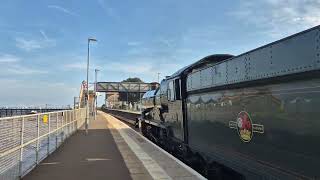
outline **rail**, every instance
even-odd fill
[[[56,150],[65,140],[84,124],[85,120],[85,109],[78,109],[74,110],[56,111],[54,112],[42,113],[31,115],[16,116],[10,117],[0,118],[0,180],[4,179],[6,180],[15,179],[19,179],[25,175],[50,154]]]

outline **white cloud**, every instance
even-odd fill
[[[137,41],[131,41],[126,44],[129,46],[138,46],[142,44],[141,42]]]
[[[72,70],[85,70],[87,68],[87,64],[84,62],[74,62],[76,63],[65,64],[64,67],[65,69]]]
[[[25,61],[20,57],[9,54],[0,54],[0,84],[4,87],[0,89],[0,93],[6,95],[1,97],[0,106],[11,106],[24,105],[28,106],[33,105],[41,105],[48,104],[63,105],[72,104],[73,99],[72,97],[79,95],[80,82],[72,85],[72,82],[67,84],[60,82],[53,82],[49,80],[39,80],[39,78],[42,79],[49,76],[48,75],[50,68],[46,67],[45,68],[37,67],[33,64],[31,66],[25,63],[28,59]]]
[[[278,38],[292,34],[306,29],[320,24],[320,0],[271,0],[255,1],[241,0],[240,6],[237,10],[230,13],[231,15],[245,23],[249,26],[256,28],[262,29],[266,34],[274,38]]]
[[[144,62],[137,60],[130,60],[135,63],[116,63],[116,62],[108,64],[107,66],[102,67],[102,73],[107,72],[113,74],[113,73],[124,74],[128,77],[139,76],[143,78],[141,79],[146,79],[150,81],[157,81],[157,73],[160,73],[162,77],[172,74],[184,66],[182,65],[174,62],[166,63],[155,62],[153,63],[149,61],[150,62]]]
[[[68,14],[72,16],[79,16],[79,15],[73,12],[72,11],[60,6],[56,5],[48,5],[48,8],[54,9],[64,13]]]
[[[1,94],[6,94],[1,99],[0,106],[28,106],[33,105],[33,106],[49,104],[54,105],[63,105],[72,104],[74,96],[79,96],[79,91],[80,85],[75,87],[61,82],[47,82],[34,80],[30,81],[11,79],[0,78],[0,84],[7,88],[1,88],[0,91]]]
[[[83,61],[84,62],[77,62],[79,61],[63,65],[63,69],[66,70],[72,70],[79,71],[86,70],[87,68],[87,63]],[[93,69],[100,69],[103,67],[94,64],[90,64],[90,67],[88,67],[92,70]]]
[[[144,74],[149,74],[153,71],[153,67],[151,64],[145,63],[141,63],[137,62],[133,63],[117,63],[113,62],[115,63],[111,63],[104,67],[102,68],[108,71],[113,71],[127,73]]]
[[[138,46],[140,47],[135,47],[128,49],[127,53],[130,55],[140,55],[147,54],[152,52],[152,49],[148,47],[142,47]]]
[[[21,49],[27,51],[31,51],[44,48],[51,47],[56,45],[56,41],[54,39],[48,38],[47,34],[42,30],[39,31],[42,37],[40,38],[32,39],[28,39],[20,37],[19,37],[15,39],[16,42],[16,46]]]
[[[5,70],[3,71],[7,73],[5,74],[18,75],[29,75],[42,74],[46,74],[49,72],[45,70],[36,69],[24,66],[19,65],[15,65],[10,67],[9,67]]]
[[[173,47],[174,43],[175,42],[171,39],[165,38],[161,38],[160,37],[159,42],[163,44],[167,47]]]
[[[27,40],[23,38],[16,38],[16,45],[17,47],[26,51],[32,51],[30,50],[40,49],[44,47],[42,45],[41,42],[34,40]]]
[[[4,54],[0,55],[0,62],[1,64],[6,63],[6,64],[9,63],[15,63],[21,60],[20,59],[20,58],[17,57],[13,55],[9,54]]]
[[[21,64],[21,58],[14,55],[8,54],[3,54],[1,55],[0,56],[0,75],[7,75],[11,76],[16,75],[25,75],[44,74],[49,72],[45,70],[41,70],[29,67]]]
[[[98,3],[100,6],[108,15],[109,16],[115,19],[119,19],[119,17],[116,13],[114,9],[106,4],[105,0],[98,0]]]

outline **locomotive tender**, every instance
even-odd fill
[[[141,120],[141,130],[143,134],[169,151],[191,164],[210,179],[320,179],[320,55],[320,25],[307,30],[237,56],[222,54],[208,56],[180,70],[163,80],[158,90],[146,93],[143,97],[144,109]]]

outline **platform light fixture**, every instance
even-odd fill
[[[95,69],[95,82],[94,86],[95,98],[95,109],[94,107],[95,112],[94,117],[96,121],[97,111],[97,91],[96,93],[97,89],[97,77],[98,73],[100,70],[99,69]]]
[[[86,106],[86,111],[85,126],[85,130],[87,135],[88,133],[88,123],[89,103],[88,105],[89,97],[89,66],[90,56],[89,58],[90,54],[90,44],[91,40],[93,42],[97,42],[97,39],[93,38],[88,38],[87,55],[87,83],[86,81],[87,85],[87,91]]]

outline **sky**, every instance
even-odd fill
[[[31,1],[15,0],[2,0],[0,8],[0,77],[0,106],[24,106],[49,104],[53,106],[73,104],[73,96],[79,96],[80,84],[86,77],[87,39],[91,37],[97,38],[98,42],[90,44],[90,82],[94,82],[94,69],[99,68],[98,81],[121,81],[129,77],[139,77],[146,82],[157,81],[157,73],[162,78],[173,73],[179,69],[208,55],[225,53],[237,55],[287,36],[320,24],[320,0],[226,0],[222,1],[204,0],[120,0],[35,0]]]

